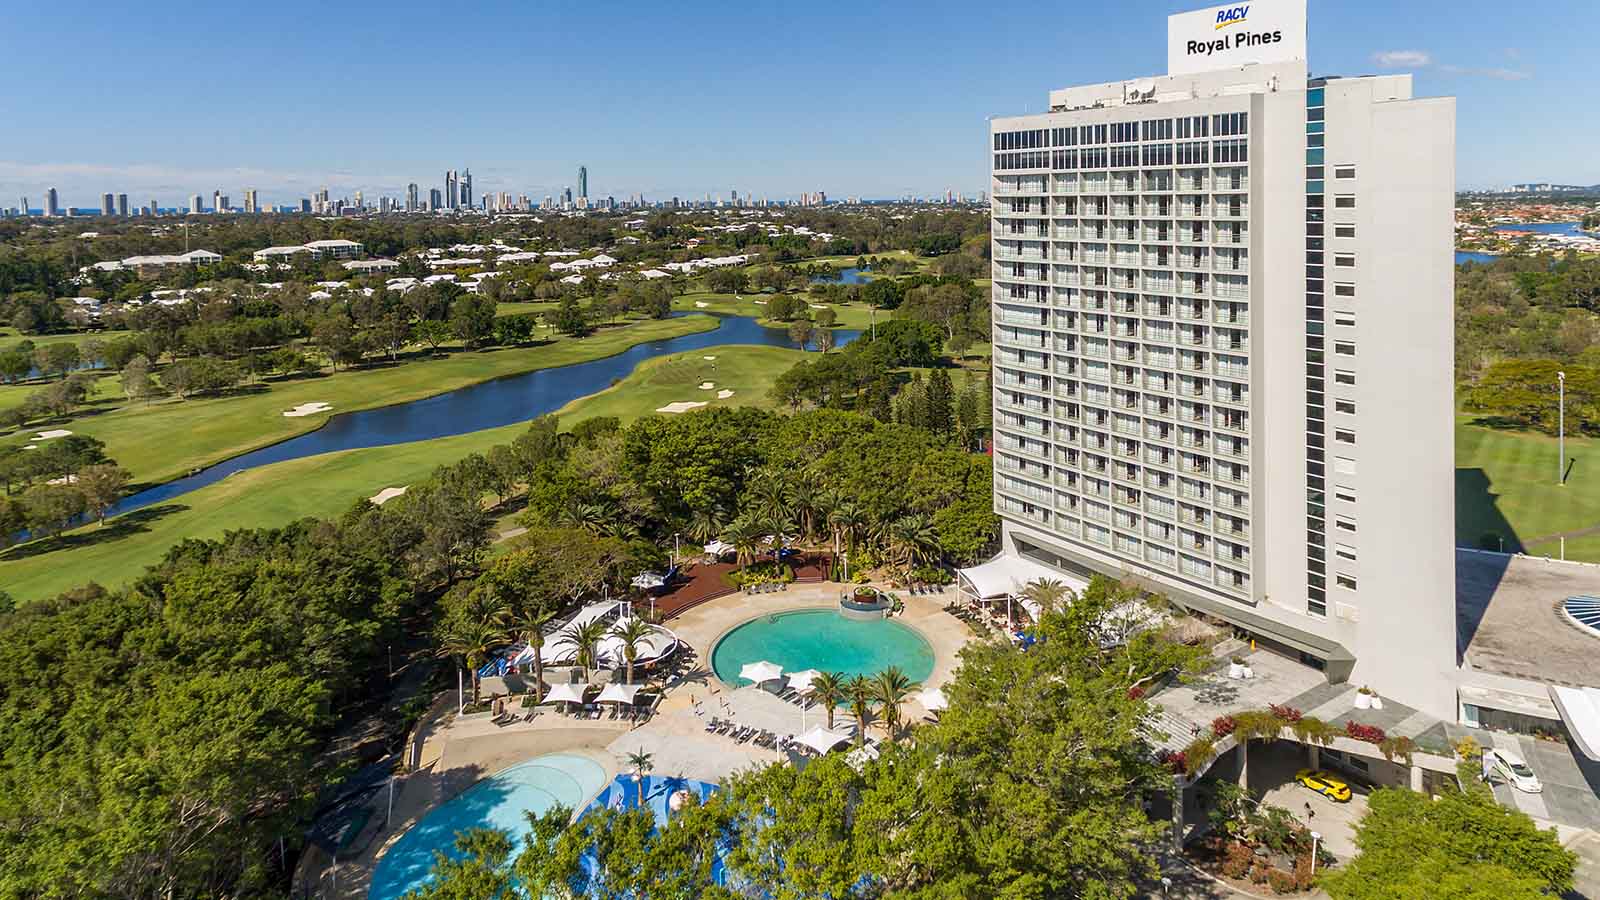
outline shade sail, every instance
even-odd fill
[[[721,540],[715,540],[710,543],[703,546],[703,551],[707,554],[719,557],[736,549],[734,546]]]
[[[1548,687],[1550,695],[1574,742],[1584,754],[1592,760],[1600,761],[1600,688],[1576,688],[1552,685]]]
[[[760,683],[776,679],[782,676],[782,667],[774,663],[764,660],[746,664],[741,669],[739,678],[752,682]]]
[[[787,682],[789,687],[801,692],[807,692],[811,687],[812,683],[821,673],[813,668],[789,674]]]
[[[850,735],[838,733],[819,726],[808,731],[796,738],[798,742],[803,744],[821,754],[825,754],[841,744],[850,740]]]
[[[633,684],[610,683],[604,688],[596,701],[602,703],[618,703],[629,704],[633,703],[637,694],[641,688],[641,685]]]
[[[910,696],[930,712],[944,710],[948,707],[947,699],[939,687],[926,689],[914,693]]]
[[[1041,579],[1058,581],[1074,592],[1081,592],[1087,588],[1087,583],[1081,579],[1020,556],[1002,555],[976,567],[958,569],[958,575],[976,597],[985,599],[1020,594],[1030,582]]]
[[[563,702],[580,703],[584,702],[584,695],[590,685],[586,683],[559,683],[550,687],[542,702],[547,703]]]

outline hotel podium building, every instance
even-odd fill
[[[1454,100],[1413,98],[1410,75],[1310,78],[1304,60],[1268,62],[1051,91],[1047,113],[991,119],[994,508],[1003,521],[1004,552],[1077,578],[1096,572],[1134,580],[1186,607],[1228,621],[1269,647],[1449,721],[1457,712],[1452,435]]]

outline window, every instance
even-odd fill
[[[1335,437],[1336,441],[1352,445],[1356,443],[1356,437],[1353,431],[1346,429],[1335,429]]]
[[[1340,166],[1335,168],[1335,177],[1338,179],[1351,179],[1356,177],[1356,171],[1354,166]]]
[[[1356,348],[1354,342],[1335,342],[1335,354],[1352,356],[1356,355]]]
[[[1335,498],[1343,502],[1354,503],[1356,498],[1353,489],[1343,486],[1338,486],[1335,491]]]
[[[1354,327],[1356,323],[1355,318],[1353,313],[1336,311],[1333,323],[1337,326]]]
[[[1355,238],[1355,225],[1339,225],[1335,224],[1335,237],[1342,238]]]
[[[1335,283],[1335,287],[1334,291],[1336,296],[1349,297],[1354,297],[1356,292],[1354,283]]]
[[[1354,195],[1340,195],[1335,197],[1335,208],[1355,208],[1356,204]]]
[[[1341,559],[1352,562],[1355,562],[1357,558],[1357,553],[1355,548],[1341,543],[1335,544],[1335,553]]]
[[[1357,589],[1357,584],[1356,579],[1350,576],[1342,574],[1336,574],[1336,581],[1337,586],[1344,589],[1353,591]]]
[[[1339,267],[1353,267],[1355,264],[1355,255],[1351,253],[1337,253],[1335,256],[1335,265]]]
[[[1343,400],[1335,400],[1335,407],[1337,412],[1345,414],[1356,414],[1356,406],[1353,401]]]
[[[1355,373],[1347,370],[1335,370],[1335,383],[1343,385],[1356,385],[1356,380]]]
[[[1342,530],[1353,533],[1357,530],[1356,524],[1354,520],[1348,517],[1342,516],[1338,516],[1335,520],[1336,527]]]
[[[1352,459],[1343,457],[1335,457],[1334,469],[1337,474],[1346,475],[1355,475],[1357,470],[1356,461]]]

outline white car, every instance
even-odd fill
[[[1513,788],[1528,793],[1542,793],[1542,785],[1532,769],[1517,755],[1506,750],[1496,749],[1491,751],[1494,755],[1494,770],[1502,775]]]

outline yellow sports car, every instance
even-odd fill
[[[1302,769],[1296,773],[1295,780],[1301,784],[1337,802],[1347,802],[1352,798],[1351,790],[1346,782],[1326,771],[1320,770]]]

